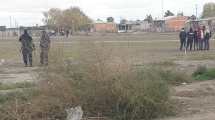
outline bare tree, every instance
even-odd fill
[[[147,15],[145,19],[144,20],[144,21],[148,21],[150,23],[154,22],[153,21],[152,15],[150,14],[151,15]]]
[[[81,8],[75,7],[71,7],[68,9],[62,10],[57,8],[53,8],[46,12],[44,12],[44,17],[43,22],[50,27],[55,28],[72,29],[74,31],[83,30],[81,29],[86,29],[92,22],[92,21],[84,12],[79,9]]]
[[[204,6],[202,16],[202,18],[213,17],[215,17],[215,3],[213,2],[209,2],[211,3],[206,3]]]

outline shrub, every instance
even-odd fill
[[[163,77],[165,81],[167,81],[169,84],[174,85],[181,85],[183,83],[188,83],[192,82],[192,78],[185,73],[181,72],[172,71],[168,70],[167,71],[163,70],[160,70],[160,74],[162,78]]]
[[[170,102],[169,97],[169,84],[173,84],[186,80],[181,76],[173,72],[163,71],[162,69],[152,68],[147,68],[139,69],[133,68],[130,62],[120,58],[119,56],[112,56],[106,52],[103,48],[99,48],[95,47],[86,53],[84,52],[78,60],[64,60],[62,56],[59,58],[57,54],[52,56],[52,60],[48,67],[43,69],[39,76],[44,80],[39,83],[38,89],[40,94],[32,97],[25,102],[18,102],[14,101],[14,103],[18,104],[16,115],[20,115],[19,117],[23,120],[30,120],[55,119],[64,120],[66,116],[66,109],[77,106],[82,106],[86,116],[97,116],[98,113],[115,120],[133,120],[142,119],[149,120],[153,118],[164,116],[173,113],[173,107]],[[10,113],[10,109],[5,109],[9,111],[3,113]],[[10,119],[8,118],[4,120]]]
[[[202,66],[198,67],[197,69],[193,74],[194,79],[197,80],[210,80],[215,79],[215,69],[214,68],[208,69],[205,67],[200,67]]]
[[[193,76],[196,76],[201,75],[207,72],[207,70],[206,66],[198,66],[196,70],[195,72],[194,70]]]
[[[34,83],[26,82],[22,82],[24,83],[20,83],[8,84],[4,84],[0,83],[0,90],[11,90],[18,89],[27,88],[31,88],[35,86],[35,84]]]
[[[82,65],[78,66],[69,65],[63,69],[65,69],[66,73],[70,73],[69,75],[64,73],[55,73],[62,78],[57,78],[53,76],[48,76],[48,78],[52,80],[44,81],[47,83],[43,83],[44,87],[40,88],[42,93],[45,98],[49,98],[46,102],[35,106],[39,106],[43,107],[49,105],[46,109],[49,113],[45,116],[52,115],[56,119],[61,119],[57,113],[61,113],[61,117],[65,119],[65,109],[79,105],[83,107],[86,116],[95,116],[99,113],[110,118],[118,120],[122,120],[151,119],[159,116],[163,116],[168,114],[172,110],[169,101],[169,89],[168,84],[164,77],[160,76],[161,74],[157,72],[151,73],[151,71],[145,70],[134,70],[127,68],[128,72],[123,70],[118,72],[111,72],[113,67],[107,67],[101,68],[97,66],[99,68],[84,67],[84,70],[76,71],[74,72],[75,67],[79,67],[75,70],[80,69]],[[42,97],[34,98],[37,101],[41,101]],[[124,68],[126,66],[118,65]],[[53,69],[50,71],[54,71]]]

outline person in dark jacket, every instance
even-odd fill
[[[186,36],[187,36],[185,31],[183,27],[179,35],[180,41],[180,50],[184,49],[182,48],[185,47],[186,43]]]
[[[198,40],[199,42],[198,37],[198,31],[197,28],[194,32],[194,50],[199,50],[199,43]]]
[[[202,27],[203,33],[203,50],[206,50],[207,43],[206,42],[205,36],[206,32],[206,26],[204,26]]]
[[[187,44],[186,48],[187,50],[189,46],[190,50],[191,52],[192,50],[192,48],[194,40],[194,33],[192,28],[190,28],[189,32],[187,34]]]
[[[66,36],[68,39],[70,32],[69,30],[66,30]]]
[[[31,66],[32,68],[32,61],[33,63],[32,58],[32,53],[35,48],[32,37],[29,35],[27,30],[24,30],[24,34],[20,36],[22,37],[19,38],[19,40],[21,43],[21,51],[23,56],[23,60],[25,65],[25,67],[27,67],[29,63],[30,68]]]
[[[211,32],[208,27],[207,29],[206,27],[204,39],[205,39],[205,50],[209,50],[210,48],[210,42],[209,41],[211,37]]]

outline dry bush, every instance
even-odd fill
[[[59,52],[52,53],[49,67],[45,68],[40,74],[40,77],[44,80],[39,83],[38,88],[39,94],[24,102],[17,103],[16,100],[14,103],[18,104],[17,110],[14,114],[21,115],[20,120],[65,120],[66,116],[66,109],[79,105],[82,106],[86,116],[96,116],[99,114],[117,120],[131,120],[144,119],[148,120],[157,117],[163,116],[171,113],[172,107],[169,101],[169,90],[168,83],[159,71],[141,70],[132,67],[131,61],[123,59],[119,56],[113,56],[111,49],[108,49],[98,44],[94,45],[88,45],[82,50],[80,50],[80,59],[65,60],[63,56],[63,52],[57,51]],[[15,120],[12,114],[11,117],[3,120]],[[7,112],[13,109],[6,109]],[[10,114],[6,115],[10,117]]]

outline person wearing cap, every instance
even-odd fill
[[[24,34],[20,36],[19,41],[20,43],[21,41],[21,51],[23,56],[23,60],[25,65],[25,67],[29,67],[27,66],[31,67],[33,66],[32,53],[35,49],[35,45],[34,45],[32,37],[29,35],[27,30],[25,28],[24,33]]]

